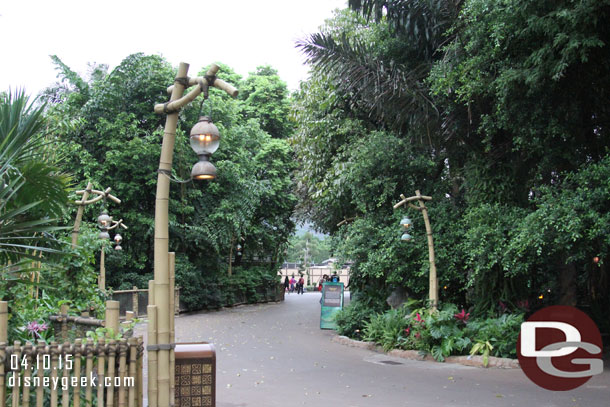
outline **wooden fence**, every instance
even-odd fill
[[[118,339],[120,340],[100,338],[95,342],[91,339],[76,339],[73,343],[67,342],[60,344],[53,342],[46,344],[40,340],[36,345],[27,341],[25,345],[16,340],[11,347],[7,343],[7,302],[0,301],[0,407],[25,407],[29,406],[72,407],[90,406],[105,407],[143,407],[143,379],[142,375],[143,351],[143,338]],[[118,331],[118,303],[110,300],[107,304],[106,318],[104,325]]]

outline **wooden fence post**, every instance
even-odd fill
[[[119,333],[119,301],[106,300],[105,326],[108,331],[112,330],[114,336]]]
[[[157,363],[157,329],[156,325],[157,319],[157,307],[154,305],[148,305],[147,309],[148,327],[148,407],[158,407],[158,395],[157,372],[158,368]],[[150,297],[150,291],[149,293],[149,299]]]
[[[133,311],[136,318],[138,317],[139,309],[139,294],[137,286],[133,286],[132,288],[134,292],[132,294],[132,311]]]
[[[8,303],[5,301],[0,301],[0,359],[3,360],[6,358],[6,349],[8,338]],[[0,363],[0,407],[6,407],[5,376],[4,363]]]

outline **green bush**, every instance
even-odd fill
[[[184,256],[178,255],[176,259],[176,283],[181,288],[180,298],[187,311],[193,311],[205,309],[215,309],[242,303],[257,303],[269,299],[270,292],[274,290],[279,281],[279,277],[267,268],[259,267],[251,267],[247,268],[235,267],[232,275],[214,273],[210,275],[199,269]]]
[[[340,311],[335,315],[336,329],[338,334],[347,336],[354,339],[361,339],[362,337],[364,327],[374,313],[366,304],[358,301],[353,301],[346,307]]]
[[[452,304],[446,304],[435,312],[430,313],[428,309],[422,308],[417,309],[411,313],[407,329],[402,332],[402,336],[398,341],[401,348],[406,349],[415,349],[431,353],[437,361],[443,361],[446,357],[456,353],[461,352],[469,346],[471,342],[464,332],[464,328],[467,324],[468,316],[464,311],[460,314],[456,305]],[[458,315],[462,315],[461,319]]]
[[[504,314],[498,317],[478,318],[470,319],[470,314],[453,304],[445,304],[437,310],[433,312],[425,308],[409,309],[416,303],[410,302],[401,308],[388,311],[374,315],[365,324],[364,339],[375,342],[383,347],[385,351],[395,348],[418,350],[431,354],[438,361],[442,361],[450,355],[460,355],[470,352],[476,344],[488,344],[487,346],[479,345],[474,349],[474,354],[487,349],[487,353],[492,356],[503,357],[516,357],[516,345],[521,323],[523,322],[523,314]],[[354,309],[351,313],[341,316],[340,329],[348,328],[351,321],[355,321],[358,315]],[[363,310],[359,314],[363,314],[367,311]]]
[[[490,353],[492,356],[503,357],[516,358],[516,346],[521,324],[524,320],[524,314],[504,314],[499,317],[494,317],[483,319],[474,320],[469,323],[465,330],[467,335],[475,342],[489,342],[493,347]]]
[[[389,310],[384,313],[375,315],[365,324],[364,333],[364,340],[371,341],[381,344],[385,351],[397,347],[402,336],[409,323],[408,318],[409,310],[406,305],[400,308]]]

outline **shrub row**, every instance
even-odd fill
[[[523,313],[511,314],[505,313],[499,316],[483,317],[470,317],[469,313],[453,304],[445,304],[437,310],[432,312],[428,309],[420,307],[417,302],[412,301],[397,309],[376,313],[362,303],[355,301],[336,316],[338,334],[374,342],[387,350],[393,349],[418,350],[432,354],[436,360],[443,361],[447,356],[466,354],[482,354],[486,364],[487,356],[494,356],[516,358],[516,346],[520,325],[523,321]]]

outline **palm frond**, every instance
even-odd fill
[[[386,61],[375,58],[376,53],[367,45],[358,41],[351,41],[343,34],[337,39],[323,33],[314,33],[305,40],[297,42],[297,46],[308,57],[306,62],[331,75],[338,91],[346,97],[351,108],[362,110],[373,119],[390,124],[399,130],[411,124],[413,117],[427,117],[431,114],[438,115],[438,111],[428,94],[428,89],[424,81],[429,70],[429,64],[425,63],[408,70],[392,61]]]

